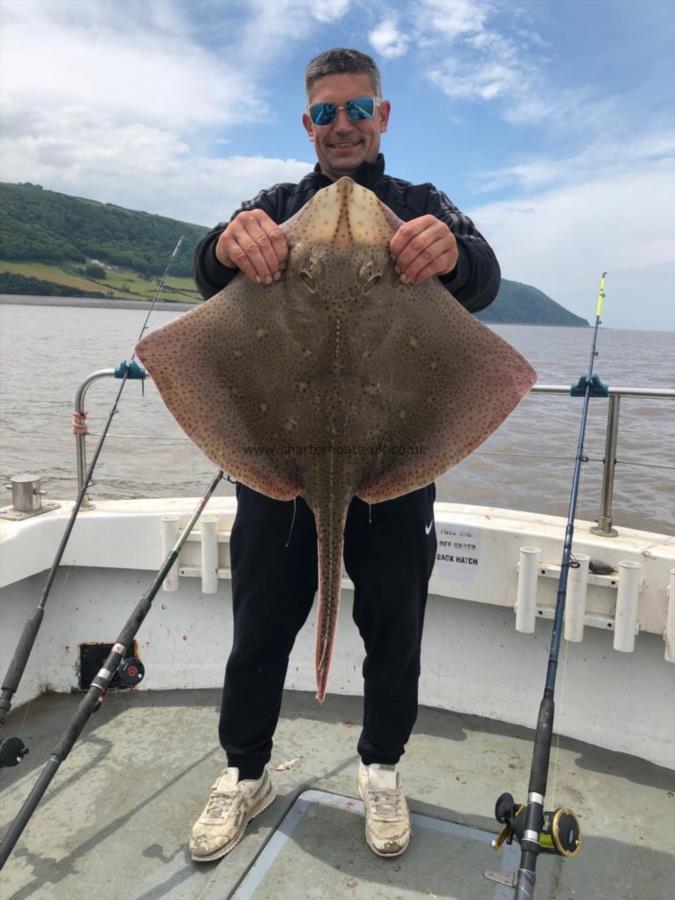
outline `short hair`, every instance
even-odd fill
[[[355,49],[341,48],[334,48],[323,52],[312,59],[308,64],[305,71],[305,85],[308,98],[315,82],[324,77],[336,74],[367,74],[370,80],[376,97],[381,97],[381,77],[377,66],[371,57]]]

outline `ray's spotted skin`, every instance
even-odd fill
[[[374,504],[425,486],[467,456],[491,435],[533,385],[537,374],[517,351],[474,318],[434,278],[418,286],[401,284],[388,253],[389,240],[401,221],[369,191],[345,177],[317,193],[293,218],[281,225],[290,247],[286,276],[271,288],[254,284],[240,274],[227,287],[204,304],[146,336],[135,348],[172,414],[191,439],[217,465],[253,489],[281,501],[303,495],[316,517],[319,564],[319,608],[316,653],[317,698],[324,699],[336,629],[345,520],[352,495]]]

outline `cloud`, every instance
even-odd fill
[[[346,14],[350,6],[350,0],[324,0],[319,4],[311,0],[306,0],[301,5],[305,7],[310,14],[318,21],[324,23],[334,23]]]
[[[0,36],[0,110],[3,121],[0,167],[3,180],[36,182],[50,188],[210,225],[227,216],[243,200],[255,195],[261,186],[281,181],[298,181],[314,164],[300,160],[235,155],[214,159],[210,148],[228,141],[233,128],[256,120],[269,109],[256,80],[233,53],[223,56],[197,42],[194,25],[182,4],[159,2],[56,3],[24,0],[3,4],[3,27]],[[291,17],[288,28],[310,5],[295,0],[274,5],[275,11],[284,6]],[[320,16],[327,21],[348,6],[345,0],[323,5]],[[246,10],[240,33],[246,33]],[[259,2],[252,15],[262,15]]]
[[[524,15],[503,16],[505,7],[497,0],[489,4],[462,0],[454,17],[452,0],[420,0],[419,9],[432,13],[423,20],[422,37],[429,47],[427,78],[447,95],[454,109],[468,103],[492,108],[516,129],[526,126],[540,148],[548,143],[551,150],[534,155],[522,150],[514,130],[512,160],[499,168],[475,175],[476,194],[499,191],[504,199],[473,209],[473,215],[496,249],[506,276],[536,285],[585,318],[591,315],[598,274],[608,269],[610,291],[604,317],[610,325],[675,330],[675,309],[668,299],[675,283],[675,232],[670,199],[675,193],[675,131],[663,112],[664,89],[646,94],[637,77],[630,92],[620,94],[583,81],[556,86],[553,51]],[[444,10],[449,14],[447,25],[443,23]]]
[[[169,7],[150,3],[147,8],[124,4],[46,4],[30,2],[6,5],[10,13],[0,33],[2,93],[5,100],[28,111],[59,109],[66,130],[71,116],[87,114],[117,123],[137,121],[163,128],[170,122],[176,131],[190,131],[206,126],[225,125],[248,120],[258,114],[263,100],[244,72],[210,53],[189,38],[189,29],[181,30],[179,22],[168,15]],[[128,19],[131,6],[144,14]],[[146,18],[154,8],[161,14],[147,22]],[[240,104],[242,94],[251,98],[251,104]],[[78,19],[66,14],[77,11]]]
[[[530,24],[527,12],[498,0],[415,0],[401,15],[398,32],[410,36],[409,45],[416,48],[428,79],[453,102],[492,105],[505,120],[515,125],[545,123],[551,128],[574,132],[586,130],[591,126],[600,131],[614,111],[614,103],[593,101],[588,90],[557,86],[549,81],[550,45]],[[385,51],[390,45],[383,39]]]
[[[475,190],[480,193],[505,188],[520,190],[531,190],[568,183],[577,183],[595,179],[599,171],[607,178],[616,174],[620,177],[627,171],[637,171],[654,162],[675,158],[675,129],[667,127],[659,130],[652,128],[635,137],[621,141],[608,139],[604,137],[593,139],[576,154],[568,157],[543,157],[526,159],[494,170],[481,173]]]
[[[485,24],[493,7],[481,0],[419,0],[414,9],[414,18],[423,23],[423,30],[428,36],[434,34],[453,41],[462,36],[473,34],[480,34],[484,32]]]
[[[493,246],[508,277],[535,285],[570,309],[586,318],[591,316],[599,275],[604,270],[609,271],[608,292],[604,318],[609,326],[675,330],[675,307],[663,300],[675,280],[675,224],[672,214],[672,198],[675,187],[675,159],[665,157],[632,165],[642,149],[638,141],[632,155],[626,147],[624,165],[607,172],[589,167],[577,176],[555,186],[525,192],[514,199],[487,204],[472,210],[472,216]]]
[[[409,38],[398,29],[397,19],[393,18],[386,18],[370,32],[368,37],[369,41],[376,51],[386,58],[391,59],[399,57],[405,54],[409,43]]]
[[[518,73],[507,65],[496,61],[479,67],[471,73],[458,61],[448,61],[440,67],[430,70],[428,74],[429,79],[439,87],[450,99],[461,99],[490,101],[518,90],[521,82]]]
[[[228,0],[106,0],[102,2],[4,0],[0,36],[1,178],[37,182],[54,189],[210,225],[227,217],[242,199],[254,196],[263,185],[300,179],[314,163],[301,159],[305,149],[279,151],[271,138],[253,127],[258,122],[275,123],[289,70],[292,65],[297,80],[297,53],[308,57],[329,44],[367,40],[383,60],[407,59],[412,86],[433,82],[446,118],[463,116],[468,104],[495,113],[514,127],[490,133],[498,149],[508,137],[510,159],[482,174],[473,194],[498,190],[499,202],[485,203],[474,211],[479,226],[497,246],[506,275],[536,284],[586,317],[598,270],[609,269],[612,295],[607,318],[628,325],[635,310],[656,328],[674,315],[662,297],[675,281],[671,249],[675,240],[666,199],[672,191],[675,130],[665,125],[669,56],[658,53],[649,77],[637,66],[634,93],[613,96],[597,84],[577,86],[583,77],[555,86],[554,50],[538,32],[537,7],[513,7],[500,0],[411,0],[405,4],[364,6],[343,0]],[[517,149],[526,134],[530,146],[552,149],[535,154]],[[252,156],[242,155],[242,134],[253,143]],[[664,22],[653,33],[666,34]],[[494,115],[483,120],[490,129]]]
[[[3,143],[2,163],[3,173],[11,173],[11,180],[39,183],[52,189],[206,225],[226,219],[241,201],[255,196],[262,186],[284,181],[296,182],[312,168],[313,163],[299,160],[233,155],[224,158],[197,155],[186,142],[169,130],[138,123],[119,125],[102,116],[70,115],[67,132],[58,128],[58,113],[43,113],[38,127],[27,133],[6,137]]]
[[[350,7],[350,0],[270,0],[248,0],[245,6],[246,20],[234,46],[234,53],[248,69],[256,69],[261,66],[268,67],[271,61],[288,52],[288,47],[310,36],[318,25],[335,24],[346,15]]]
[[[479,0],[418,0],[401,8],[399,17],[388,14],[369,34],[369,41],[376,51],[385,58],[394,58],[404,55],[410,47],[415,47],[424,62],[427,78],[453,100],[492,101],[498,98],[522,98],[526,95],[525,84],[530,80],[529,70],[533,68],[534,53],[520,54],[520,45],[535,43],[536,33],[519,29],[520,36],[510,37],[487,25],[499,10],[495,5]]]

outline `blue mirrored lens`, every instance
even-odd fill
[[[329,103],[318,103],[310,106],[309,111],[312,122],[316,125],[327,125],[335,121],[337,113],[337,108],[335,104]]]
[[[372,117],[375,105],[373,97],[360,97],[346,102],[345,107],[348,117],[352,120],[364,120]]]
[[[365,96],[356,98],[346,101],[344,107],[347,115],[350,120],[355,121],[369,119],[373,114],[375,107],[375,102],[374,98]],[[332,103],[325,102],[313,104],[309,108],[309,112],[312,122],[316,125],[327,125],[331,124],[335,121],[339,107]]]

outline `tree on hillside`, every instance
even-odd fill
[[[104,267],[94,262],[90,262],[85,268],[85,273],[88,277],[99,280],[106,278],[106,272]]]

